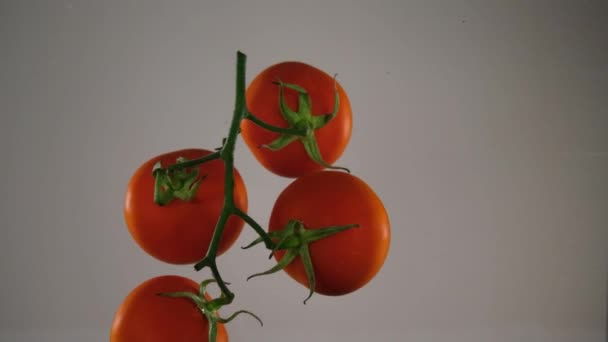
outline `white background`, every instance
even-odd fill
[[[219,259],[221,270],[238,297],[226,313],[242,307],[257,312],[267,324],[261,329],[254,320],[243,317],[228,325],[232,341],[545,341],[601,342],[606,340],[608,233],[608,9],[606,1],[442,1],[5,1],[0,2],[0,140],[4,156],[0,172],[1,215],[0,262],[0,341],[107,341],[114,312],[128,292],[142,281],[161,274],[180,274],[199,280],[208,277],[185,266],[164,265],[142,252],[130,237],[121,214],[126,183],[137,166],[154,155],[183,147],[215,148],[226,133],[233,105],[235,52],[238,48],[248,55],[248,80],[270,64],[285,60],[301,60],[338,76],[350,96],[354,118],[353,139],[339,162],[374,187],[390,213],[393,237],[389,258],[378,276],[362,290],[345,297],[314,296],[307,306],[301,305],[307,291],[282,273],[244,283],[247,275],[270,267],[263,249],[243,251],[237,248]],[[251,215],[265,225],[275,197],[290,180],[274,176],[258,165],[241,141],[237,147],[236,161],[249,189]],[[243,245],[255,236],[247,229],[236,244]]]

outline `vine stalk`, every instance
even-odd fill
[[[207,252],[206,257],[194,266],[197,271],[207,266],[211,269],[213,276],[222,292],[222,296],[216,299],[218,305],[224,305],[232,302],[234,295],[229,289],[219,273],[216,261],[217,252],[222,235],[229,217],[242,212],[236,208],[234,201],[234,154],[237,137],[240,127],[240,122],[246,116],[245,90],[246,55],[238,50],[237,55],[236,86],[235,106],[233,115],[228,134],[223,145],[219,151],[219,157],[223,160],[225,168],[224,202],[222,210],[214,231],[209,249]],[[272,246],[272,241],[264,231],[257,231],[264,240],[267,245]]]
[[[154,166],[153,173],[156,179],[154,201],[157,205],[164,205],[174,199],[190,200],[190,192],[195,192],[201,180],[196,172],[188,173],[186,169],[220,158],[224,165],[224,197],[222,209],[215,226],[210,245],[204,258],[193,266],[198,272],[208,266],[214,278],[202,282],[199,296],[186,292],[167,293],[162,295],[173,297],[187,297],[193,300],[206,316],[210,323],[210,341],[215,341],[217,330],[217,323],[227,323],[238,314],[247,313],[260,321],[258,317],[248,311],[240,310],[227,319],[216,316],[216,311],[225,305],[232,303],[235,296],[221,276],[216,262],[219,245],[228,220],[233,215],[241,219],[255,230],[259,237],[245,249],[262,242],[272,253],[280,249],[286,249],[288,257],[284,257],[276,266],[265,272],[255,274],[248,278],[276,272],[282,269],[296,257],[300,256],[304,265],[309,283],[309,294],[304,303],[310,298],[315,288],[315,279],[308,245],[313,242],[348,229],[358,227],[358,224],[326,227],[313,230],[306,229],[301,221],[291,220],[283,231],[268,233],[251,217],[235,205],[234,195],[235,179],[234,154],[242,120],[249,120],[258,126],[281,135],[277,140],[266,147],[277,150],[296,140],[301,140],[310,157],[318,163],[328,168],[348,170],[344,168],[331,166],[322,159],[315,140],[314,131],[324,126],[337,114],[339,99],[336,87],[334,109],[332,113],[312,117],[310,110],[310,100],[305,90],[296,85],[279,82],[280,94],[285,86],[299,92],[300,108],[298,112],[292,112],[286,105],[281,94],[280,99],[280,106],[285,119],[291,127],[278,127],[267,123],[248,111],[246,104],[246,55],[237,50],[236,77],[236,89],[234,110],[227,137],[222,142],[222,146],[212,153],[201,158],[192,160],[181,160],[164,168],[159,165]],[[206,286],[213,281],[222,291],[219,297],[206,301],[205,296]],[[177,178],[181,187],[185,186],[190,191],[171,193],[162,190],[171,185]]]
[[[222,278],[216,262],[218,248],[228,219],[233,215],[239,217],[255,230],[268,249],[275,249],[275,244],[267,233],[256,221],[243,211],[236,207],[234,200],[234,154],[236,143],[240,128],[241,121],[246,119],[263,128],[278,133],[286,133],[305,137],[306,131],[301,129],[277,127],[263,121],[247,110],[245,97],[246,85],[246,55],[238,50],[237,54],[236,77],[236,90],[234,110],[228,134],[219,150],[202,158],[175,163],[162,170],[167,173],[174,172],[195,166],[216,159],[221,159],[225,165],[224,190],[224,198],[223,207],[216,225],[209,248],[205,257],[193,266],[198,272],[208,266],[222,293],[221,296],[211,301],[210,306],[217,308],[232,302],[235,295],[231,292],[226,283]],[[157,176],[161,175],[160,171]]]

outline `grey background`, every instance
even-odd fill
[[[216,147],[226,132],[233,104],[235,51],[239,48],[249,56],[248,79],[275,62],[298,59],[337,74],[349,94],[354,112],[353,139],[340,161],[373,186],[390,212],[393,236],[390,254],[380,274],[362,290],[345,297],[314,296],[307,306],[300,304],[307,291],[283,274],[245,283],[245,276],[268,267],[265,251],[235,249],[221,258],[220,268],[238,296],[234,304],[223,312],[249,308],[265,319],[264,329],[251,319],[238,319],[228,326],[233,341],[315,341],[606,341],[608,208],[608,6],[606,1],[341,1],[4,1],[0,1],[0,141],[3,147],[0,258],[0,341],[106,341],[115,309],[131,289],[144,280],[160,274],[180,274],[200,280],[207,276],[184,266],[163,265],[142,252],[128,235],[121,212],[126,183],[136,167],[152,155],[183,147]],[[236,157],[250,193],[250,214],[266,224],[273,201],[290,180],[272,176],[257,164],[241,141]],[[236,244],[241,246],[255,236],[247,229]]]

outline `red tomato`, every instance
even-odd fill
[[[291,218],[303,222],[307,229],[316,229],[331,226],[339,226],[359,223],[359,228],[353,228],[311,243],[309,249],[316,279],[316,287],[315,292],[327,295],[341,295],[353,292],[366,284],[375,276],[382,266],[387,256],[390,242],[390,227],[388,215],[380,199],[368,185],[357,177],[344,172],[324,171],[300,177],[285,188],[276,201],[270,218],[269,231],[281,231]],[[308,288],[308,281],[301,259],[298,257],[284,269],[292,278]],[[286,252],[282,250],[274,254],[279,261]]]
[[[180,276],[160,276],[149,280],[136,287],[126,298],[119,308],[114,318],[110,335],[110,342],[176,342],[181,341],[188,342],[192,341],[203,342],[208,341],[208,333],[209,325],[205,316],[189,298],[170,298],[157,295],[161,293],[186,291],[198,294],[198,284],[191,280]],[[218,324],[217,342],[224,342],[228,341],[227,331],[222,324]]]
[[[133,175],[128,186],[124,208],[124,214],[129,231],[140,247],[159,260],[174,264],[184,264],[197,262],[204,258],[209,247],[224,201],[224,163],[218,159],[199,165],[199,175],[204,177],[192,201],[174,200],[164,206],[159,206],[153,202],[155,180],[152,171],[155,164],[159,161],[166,167],[176,162],[177,157],[183,157],[189,160],[198,159],[212,152],[199,149],[185,149],[157,156],[144,163]],[[218,256],[226,251],[237,239],[245,222],[235,216],[230,216],[226,226],[218,250]],[[237,207],[246,212],[248,207],[246,188],[240,174],[235,170],[234,200]]]
[[[269,67],[256,76],[247,89],[246,94],[247,108],[254,115],[269,124],[280,127],[289,127],[288,123],[281,114],[279,103],[279,86],[272,83],[279,80],[285,83],[295,84],[305,89],[310,96],[312,107],[312,115],[319,115],[332,113],[335,101],[335,80],[328,74],[312,66],[299,62],[284,62]],[[296,140],[280,150],[274,151],[259,146],[271,143],[281,135],[260,127],[248,120],[243,120],[241,124],[241,130],[244,141],[260,163],[270,171],[278,175],[288,177],[296,177],[325,168],[312,160],[305,150],[302,143]],[[346,93],[341,86],[337,83],[340,105],[336,116],[323,127],[314,132],[321,156],[326,163],[333,164],[342,154],[350,139],[352,127],[352,116],[350,103]],[[295,90],[285,88],[284,93],[285,102],[292,110],[297,111],[299,105],[298,94]]]

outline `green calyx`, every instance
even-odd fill
[[[262,145],[262,147],[267,148],[273,151],[277,151],[292,143],[297,140],[301,141],[308,155],[317,163],[327,168],[334,169],[339,169],[350,172],[347,168],[330,165],[323,159],[316,140],[315,131],[327,125],[337,114],[340,105],[339,96],[336,83],[335,82],[334,93],[335,98],[333,112],[321,115],[313,115],[311,98],[305,89],[297,85],[279,81],[273,82],[279,86],[279,104],[281,113],[283,117],[289,124],[289,129],[294,129],[305,134],[297,134],[283,133],[275,140],[268,144]],[[299,102],[299,107],[297,111],[292,110],[286,103],[284,97],[284,88],[288,88],[297,91]]]
[[[226,324],[233,320],[237,316],[244,313],[253,317],[263,326],[262,320],[257,316],[249,311],[243,310],[237,311],[227,318],[222,318],[217,311],[221,308],[222,304],[217,304],[219,303],[217,299],[213,300],[208,300],[205,296],[207,286],[212,283],[217,282],[213,279],[209,279],[201,282],[198,294],[186,291],[182,292],[159,293],[160,296],[176,298],[189,298],[206,318],[209,324],[209,342],[215,342],[217,338],[218,323]],[[221,298],[225,295],[222,293]]]
[[[314,292],[316,283],[313,264],[309,250],[309,245],[314,242],[319,240],[349,229],[358,227],[358,224],[353,224],[341,226],[332,226],[316,229],[307,229],[301,221],[295,220],[290,220],[283,230],[268,233],[269,237],[277,241],[270,255],[271,258],[277,250],[286,250],[285,254],[274,267],[264,272],[254,274],[248,277],[247,280],[259,276],[275,273],[283,269],[299,256],[303,264],[309,285],[309,293],[304,301],[304,305],[310,299]],[[246,249],[263,242],[262,238],[258,238],[248,245],[241,248]]]
[[[155,178],[154,198],[154,202],[161,206],[166,205],[175,199],[180,199],[185,201],[189,201],[193,199],[201,182],[205,177],[199,177],[199,171],[198,167],[188,168],[181,168],[169,169],[163,168],[159,161],[153,168],[153,174]],[[179,157],[176,165],[187,162],[186,158]]]

